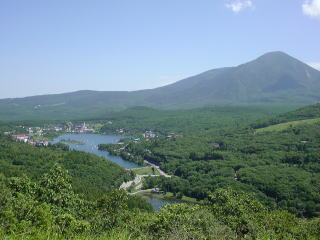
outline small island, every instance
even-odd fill
[[[78,145],[85,145],[85,143],[80,141],[69,139],[62,139],[60,142],[73,144]]]

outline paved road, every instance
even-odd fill
[[[127,182],[123,182],[120,187],[119,189],[122,189],[127,190],[133,185],[137,185],[137,189],[141,189],[142,185],[142,183],[141,183],[143,178],[151,176],[152,177],[156,177],[159,175],[136,175],[135,179]],[[163,171],[161,170],[159,166],[156,165],[151,163],[148,161],[144,160],[145,163],[157,169],[161,177],[162,176],[167,177],[171,177],[171,176],[167,174]]]
[[[156,177],[159,175],[136,175],[135,179],[127,182],[123,182],[119,188],[119,189],[123,189],[126,190],[133,184],[138,185],[137,188],[141,188],[142,186],[141,182],[143,178],[151,176],[149,177]]]
[[[119,189],[123,189],[126,190],[133,184],[139,184],[145,176],[146,177],[150,175],[136,175],[135,179],[127,182],[123,182]]]
[[[143,190],[139,190],[135,192],[131,193],[128,194],[133,195],[143,192],[147,192],[150,193],[152,189],[145,189]]]
[[[157,169],[158,170],[160,175],[163,176],[167,177],[171,177],[171,176],[167,174],[163,171],[160,169],[160,167],[146,160],[144,160],[144,164],[145,163]]]

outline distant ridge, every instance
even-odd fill
[[[70,93],[35,96],[31,97],[0,100],[0,120],[41,119],[63,119],[99,115],[136,106],[145,106],[164,109],[183,109],[209,106],[243,104],[311,104],[320,101],[320,71],[315,69],[283,52],[277,52],[267,53],[250,62],[238,66],[210,70],[195,76],[187,78],[172,84],[154,89],[129,92],[125,91],[79,91]]]

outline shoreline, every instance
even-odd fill
[[[138,195],[147,200],[149,199],[156,198],[163,200],[176,201],[183,203],[196,204],[201,204],[201,201],[199,201],[195,199],[184,196],[181,197],[183,198],[178,198],[172,195],[174,194],[170,193],[162,194],[157,194],[151,193],[151,189],[147,189],[145,190],[141,190],[140,192],[132,193],[130,194],[137,195]]]

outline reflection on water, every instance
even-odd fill
[[[64,139],[65,140],[73,140],[85,143],[83,144],[74,144],[67,142],[63,142],[68,145],[69,145],[70,148],[74,150],[84,151],[86,152],[95,154],[101,157],[107,158],[109,160],[115,163],[124,168],[128,168],[129,169],[133,168],[137,168],[140,166],[132,162],[127,161],[118,156],[115,156],[111,155],[106,151],[102,151],[98,150],[98,145],[101,144],[106,144],[110,143],[115,144],[121,139],[124,137],[120,136],[113,135],[91,134],[65,134],[54,139],[52,143],[56,143]]]

